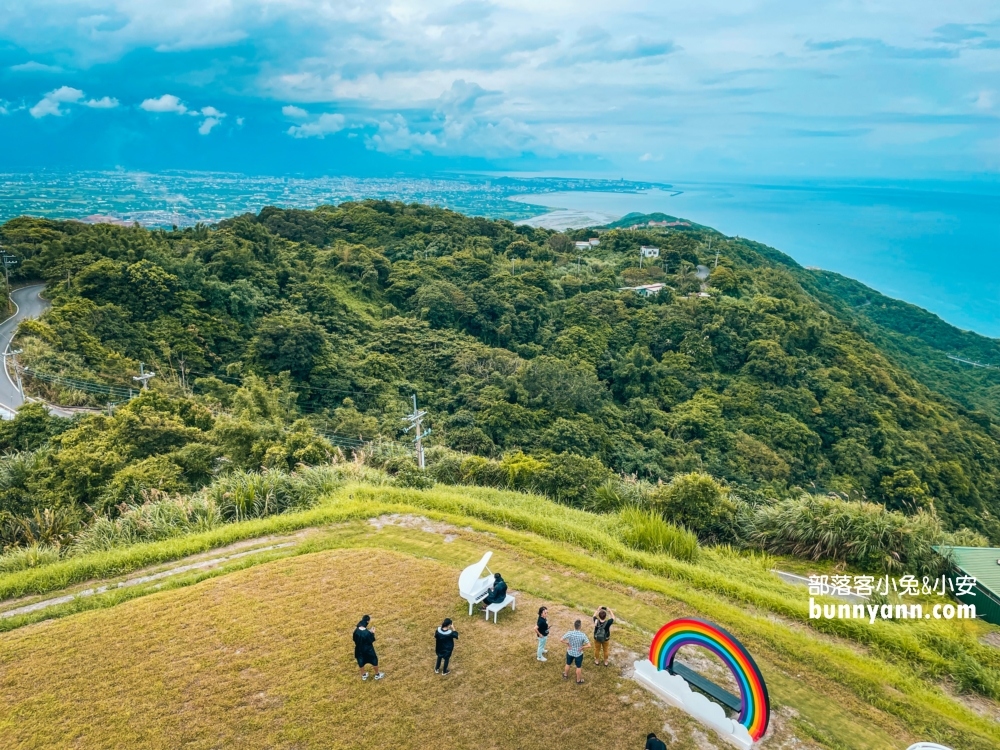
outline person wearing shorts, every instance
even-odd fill
[[[374,629],[370,624],[370,615],[365,614],[358,624],[353,634],[353,639],[355,646],[355,659],[360,670],[362,680],[367,682],[368,676],[367,664],[375,668],[374,680],[379,680],[384,677],[384,673],[379,667],[378,657],[374,648],[375,636]]]
[[[563,678],[568,679],[570,666],[575,664],[576,670],[576,683],[581,685],[584,681],[582,674],[583,655],[584,649],[590,647],[590,639],[581,631],[582,621],[578,619],[574,624],[574,630],[570,631],[563,636],[561,641],[567,644],[566,664],[563,673]]]

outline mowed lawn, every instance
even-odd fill
[[[615,667],[597,668],[587,660],[584,686],[561,678],[564,651],[558,640],[578,614],[553,606],[549,663],[536,662],[533,629],[538,600],[520,595],[517,612],[503,611],[498,626],[467,614],[467,606],[457,595],[457,571],[439,563],[376,548],[321,552],[273,562],[174,591],[149,596],[114,607],[31,626],[0,636],[0,746],[21,748],[455,748],[568,748],[594,746],[607,750],[642,748],[647,731],[660,731],[668,717],[678,736],[672,747],[704,747],[708,739],[676,711],[666,711]],[[371,613],[386,680],[361,682],[354,662],[351,633],[359,617]],[[433,631],[446,615],[455,619],[460,635],[449,676],[434,675]],[[620,667],[632,659],[620,650],[613,657]]]

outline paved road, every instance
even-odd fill
[[[39,294],[45,285],[39,284],[17,289],[12,292],[12,297],[17,308],[15,314],[0,324],[0,352],[6,352],[20,321],[26,318],[36,318],[47,308],[49,303],[41,298]],[[0,417],[11,420],[14,412],[23,402],[17,387],[6,371],[0,374]]]

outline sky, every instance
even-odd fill
[[[214,169],[273,174],[384,174],[458,170],[490,170],[619,176],[635,179],[846,179],[997,180],[1000,168],[1000,7],[995,0],[818,0],[619,0],[615,3],[572,0],[353,1],[293,0],[0,0],[0,169]]]

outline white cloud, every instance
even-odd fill
[[[292,105],[287,105],[281,108],[282,114],[287,117],[295,119],[306,119],[309,115],[308,111],[300,107]]]
[[[92,99],[82,102],[83,106],[99,109],[111,109],[119,106],[119,102],[116,98],[105,96],[99,99]]]
[[[647,152],[638,158],[640,162],[645,162],[662,161],[662,155],[655,155],[649,152]]]
[[[237,127],[242,127],[244,123],[244,117],[240,116],[236,118],[235,122]]]
[[[420,153],[438,149],[442,144],[436,135],[430,132],[411,131],[409,125],[404,117],[398,113],[390,119],[379,122],[377,132],[367,139],[367,145],[371,148],[383,152],[401,152]]]
[[[55,73],[62,72],[62,68],[55,65],[50,65],[34,61],[28,61],[28,62],[12,65],[9,69],[14,72],[34,72]]]
[[[206,106],[200,109],[191,109],[177,96],[170,94],[164,94],[159,97],[146,99],[140,104],[140,108],[146,111],[154,113],[164,113],[190,116],[203,118],[198,128],[198,133],[202,135],[208,135],[227,115],[213,106]]]
[[[342,114],[324,113],[314,120],[290,127],[286,132],[296,138],[305,138],[314,137],[323,138],[327,135],[342,131],[346,125],[346,119]]]
[[[238,90],[270,98],[288,121],[281,131],[300,138],[321,136],[341,126],[318,113],[351,111],[351,122],[365,122],[372,147],[422,148],[455,154],[518,153],[524,149],[597,156],[640,172],[686,176],[757,169],[785,175],[832,163],[831,172],[899,169],[902,174],[966,168],[982,156],[996,129],[1000,98],[995,79],[1000,28],[988,0],[912,0],[908,3],[837,3],[761,2],[722,0],[604,3],[593,0],[376,0],[341,2],[326,0],[35,0],[2,4],[0,37],[43,60],[83,70],[98,62],[123,61],[112,72],[141,79],[151,73],[132,51],[212,49],[211,54],[161,55],[153,73],[204,91]],[[188,115],[197,129],[215,115],[173,98],[171,112]],[[939,138],[934,116],[960,123],[963,135]],[[818,138],[867,128],[875,131],[866,138]],[[46,103],[38,111],[42,117],[74,105]],[[406,125],[394,124],[394,112],[405,113]],[[664,158],[638,162],[644,152]],[[246,47],[225,47],[243,38]],[[911,135],[891,141],[900,130]]]
[[[170,113],[183,114],[188,111],[187,107],[181,101],[178,97],[170,94],[165,94],[157,98],[150,98],[145,100],[140,104],[140,108],[146,111],[157,113]]]
[[[210,133],[213,128],[220,124],[221,120],[215,117],[207,117],[201,124],[198,129],[198,133],[202,135],[206,135]]]
[[[68,86],[63,86],[46,94],[37,104],[30,108],[30,114],[37,119],[49,116],[61,116],[65,112],[60,105],[77,103],[84,95],[84,91]]]
[[[996,102],[996,93],[991,90],[981,90],[973,99],[973,106],[978,109],[983,110],[991,110]]]

